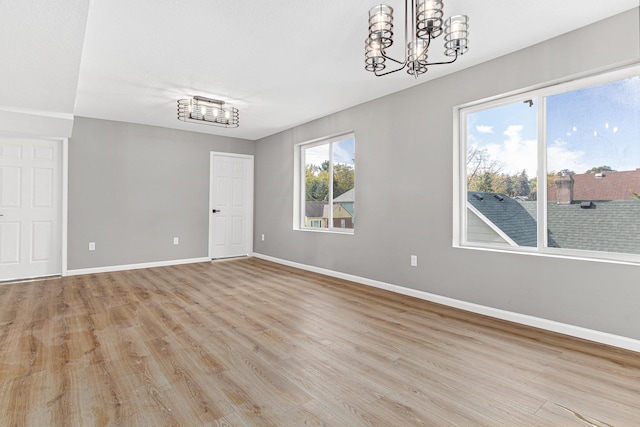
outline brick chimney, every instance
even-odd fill
[[[573,197],[573,192],[574,180],[572,174],[569,174],[556,177],[555,181],[557,192],[557,204],[571,204]]]

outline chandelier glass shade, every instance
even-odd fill
[[[394,44],[394,11],[391,6],[383,4],[376,5],[369,10],[368,29],[368,36],[365,41],[365,69],[379,76],[390,74],[405,69],[408,74],[416,78],[427,71],[427,67],[433,65],[449,64],[455,62],[458,57],[468,51],[468,36],[469,20],[467,15],[456,15],[444,20],[443,0],[405,0],[405,30],[404,47],[405,57],[401,60],[395,59],[387,55],[387,49]],[[432,40],[444,34],[444,55],[453,59],[446,61],[429,63],[427,53]],[[386,70],[388,60],[396,66],[391,70]]]
[[[239,111],[237,108],[225,105],[225,102],[200,96],[195,96],[190,99],[181,99],[177,101],[177,118],[182,121],[231,128],[235,128],[239,126]]]

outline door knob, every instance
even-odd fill
[[[214,209],[213,208],[212,213],[222,212],[219,210]]]

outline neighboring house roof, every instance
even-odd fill
[[[547,204],[547,221],[549,232],[549,247],[557,247],[612,252],[640,254],[640,200],[613,200],[611,201],[600,201],[593,203],[591,208],[583,210],[579,202],[566,205],[561,205],[552,202]]]
[[[352,188],[339,196],[333,199],[335,203],[336,202],[342,203],[349,202],[354,202],[355,200],[355,190]]]
[[[335,205],[334,204],[333,213],[333,217],[336,218],[348,218],[353,216],[351,212],[339,204]],[[324,218],[328,218],[329,216],[329,206],[328,204],[323,207],[323,213],[322,217]]]
[[[477,209],[483,216],[494,224],[519,246],[536,246],[537,242],[537,236],[536,221],[528,211],[517,201],[505,195],[501,194],[482,192],[467,192],[467,199],[468,203]]]
[[[631,200],[635,199],[630,190],[640,193],[640,168],[632,171],[625,171],[605,172],[601,174],[587,173],[589,174],[577,174],[573,175],[573,200],[593,201],[598,200]],[[547,196],[548,201],[557,201],[557,188],[555,184],[548,187]]]
[[[324,217],[323,213],[324,207],[328,204],[323,201],[305,201],[305,216],[308,218],[322,218]]]
[[[640,254],[640,200],[625,200],[599,201],[592,203],[590,208],[584,209],[579,202],[563,205],[552,202],[547,202],[548,247],[565,248],[610,252]],[[504,200],[501,202],[494,197],[495,193],[468,192],[467,199],[470,204],[520,246],[536,246],[536,217],[537,202],[533,201],[518,202],[499,193]],[[473,194],[481,195],[483,200],[476,199]]]

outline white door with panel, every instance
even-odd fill
[[[213,259],[234,257],[248,255],[252,252],[253,242],[253,156],[245,155],[238,155],[212,152],[210,159],[210,188],[209,257]]]
[[[56,141],[12,138],[2,137],[0,141],[0,280],[21,279],[61,274],[61,143]]]

